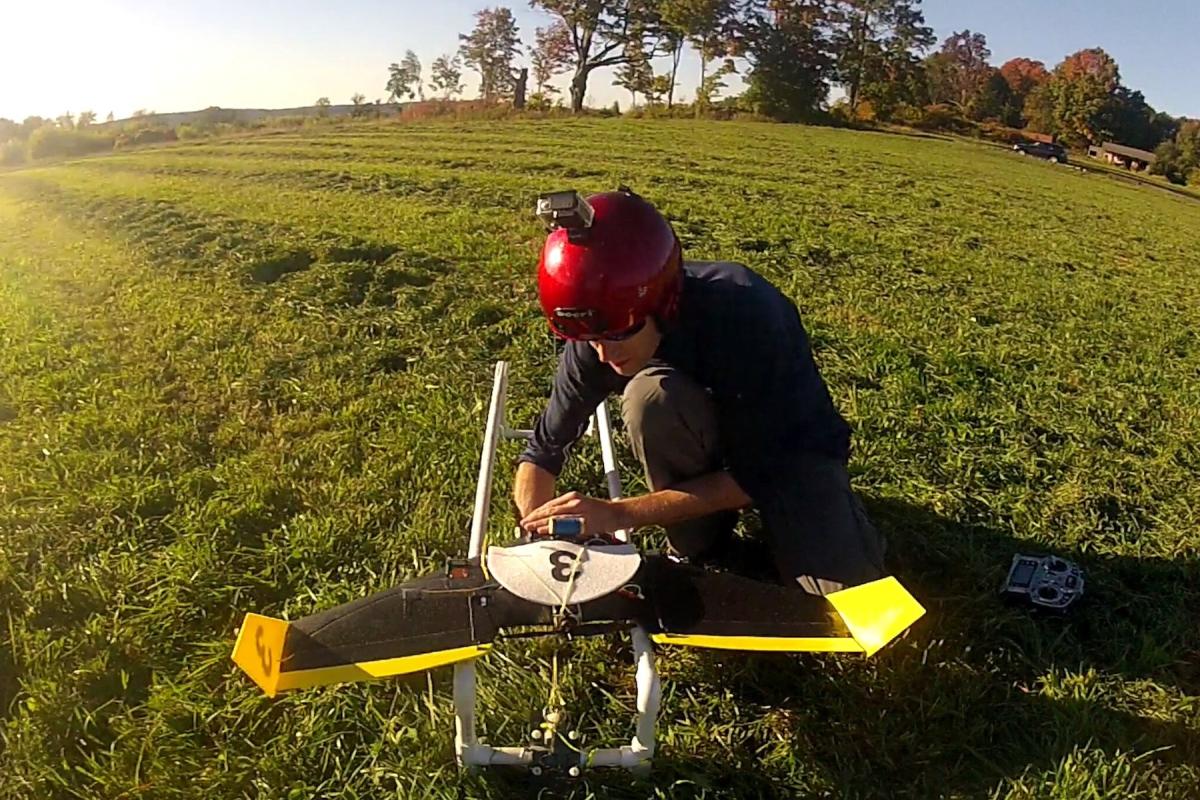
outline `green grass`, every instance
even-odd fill
[[[555,353],[537,309],[533,276],[542,234],[530,211],[537,192],[572,186],[589,192],[628,182],[669,214],[690,257],[742,260],[797,300],[831,391],[855,429],[853,479],[889,540],[892,566],[930,613],[876,659],[664,651],[660,754],[649,780],[596,771],[572,790],[576,797],[769,797],[1196,798],[1200,791],[1200,203],[958,141],[774,125],[588,120],[346,127],[158,149],[0,175],[0,798],[506,797],[531,791],[515,777],[461,775],[453,765],[449,672],[304,692],[269,701],[229,661],[235,628],[245,610],[296,617],[386,588],[464,552],[493,361],[512,361],[511,418],[528,425],[546,397]],[[571,712],[593,746],[622,744],[632,733],[633,675],[620,644],[591,639],[577,646],[564,679]],[[501,647],[481,665],[481,732],[497,744],[516,742],[545,697],[550,641]],[[1016,551],[1062,553],[1088,569],[1090,598],[1069,620],[1039,619],[999,604],[995,591]],[[601,493],[597,455],[581,447],[562,484]],[[506,502],[496,499],[493,537],[512,529]],[[510,444],[497,475],[498,498],[510,491]],[[627,483],[641,490],[631,456],[622,450]]]

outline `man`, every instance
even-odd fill
[[[516,468],[514,498],[525,532],[546,534],[552,516],[581,516],[589,532],[608,532],[657,524],[665,527],[670,549],[694,562],[745,568],[733,531],[739,509],[753,506],[759,511],[769,552],[760,557],[784,582],[798,582],[808,593],[825,594],[882,577],[883,544],[848,483],[849,431],[819,375],[795,305],[767,281],[742,265],[720,262],[682,262],[680,245],[669,223],[646,201],[625,188],[581,200],[574,194],[554,196],[565,209],[564,197],[573,198],[578,207],[560,212],[560,226],[548,235],[539,264],[539,301],[554,333],[565,340],[550,399]],[[650,494],[613,501],[571,493],[556,496],[555,484],[569,446],[582,436],[595,406],[611,393],[622,394],[622,414],[633,451],[645,469]]]

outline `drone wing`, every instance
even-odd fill
[[[252,613],[246,615],[235,644],[233,660],[271,697],[281,691],[406,674],[479,657],[488,652],[501,630],[535,629],[541,632],[554,631],[555,611],[562,603],[533,602],[514,593],[490,578],[478,565],[462,565],[441,574],[413,580],[392,589],[290,622]],[[602,630],[586,623],[611,622],[633,624],[636,610],[645,604],[641,599],[612,592],[581,603],[577,597],[569,601],[572,619],[581,624],[579,635]],[[584,563],[591,574],[610,572],[619,579],[625,572],[628,556],[616,560],[616,571],[600,556]],[[547,571],[561,569],[561,550],[555,548],[544,561]]]
[[[859,652],[871,656],[924,614],[921,606],[892,576],[822,597],[808,594],[796,588],[768,583],[725,572],[714,572],[678,564],[660,557],[646,557],[644,584],[654,617],[645,621],[655,643],[722,649],[794,652],[808,651]]]
[[[502,580],[492,580],[478,565],[463,566],[290,622],[256,614],[247,614],[235,644],[233,659],[270,697],[281,691],[418,672],[484,655],[503,629],[533,628],[554,631],[555,609],[569,608],[577,636],[612,629],[592,623],[641,624],[659,644],[756,651],[822,651],[874,653],[924,614],[924,609],[891,577],[822,597],[726,572],[706,571],[656,556],[644,557],[616,548],[607,554],[564,543],[523,546],[489,558]],[[588,581],[600,581],[614,588],[600,594]],[[523,571],[537,570],[538,580],[522,583]],[[539,590],[557,585],[558,589],[541,598]],[[563,594],[578,581],[580,593]]]
[[[497,589],[477,566],[448,574],[417,579],[381,593],[290,622],[252,613],[246,615],[235,645],[233,660],[271,697],[280,691],[416,672],[477,657],[488,651],[499,627],[490,601]]]

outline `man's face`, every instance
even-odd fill
[[[601,362],[609,365],[614,371],[623,376],[632,376],[645,367],[654,356],[662,337],[654,318],[649,317],[642,329],[628,338],[617,341],[601,339],[589,342]]]

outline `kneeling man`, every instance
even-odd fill
[[[837,411],[817,369],[796,306],[773,285],[743,265],[725,262],[683,262],[679,241],[669,223],[652,205],[627,189],[592,196],[548,235],[539,264],[539,298],[553,333],[565,340],[549,401],[516,468],[514,498],[525,532],[546,534],[551,516],[581,516],[589,533],[658,525],[665,527],[671,552],[694,562],[771,573],[814,594],[826,594],[883,577],[884,543],[848,484],[849,427]],[[572,493],[557,495],[555,485],[568,448],[584,434],[590,416],[603,398],[616,393],[622,396],[622,413],[632,449],[644,467],[650,493],[614,501]],[[746,546],[732,534],[740,509],[756,507],[763,523],[761,547]]]

